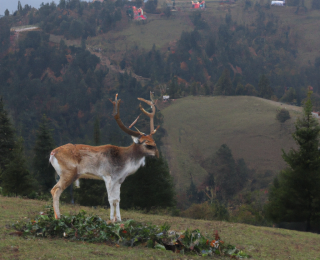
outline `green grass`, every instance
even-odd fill
[[[159,18],[159,15],[147,14],[148,19],[143,25],[142,21],[132,21],[125,26],[123,30],[115,30],[111,31],[106,34],[95,37],[93,37],[87,41],[88,45],[102,47],[112,52],[117,51],[123,51],[131,48],[135,46],[149,50],[152,48],[153,44],[155,44],[157,48],[163,48],[172,41],[179,39],[182,31],[189,31],[194,28],[187,23],[186,24],[184,16],[166,19],[167,18]],[[122,18],[127,20],[127,17]]]
[[[44,209],[43,207],[47,202],[17,198],[11,198],[0,196],[0,206],[1,210],[0,219],[0,259],[111,259],[201,259],[197,256],[186,256],[180,255],[167,251],[161,251],[153,249],[148,249],[142,246],[133,248],[109,246],[105,244],[96,244],[80,242],[72,242],[61,239],[43,239],[25,238],[9,235],[13,230],[5,227],[14,222],[31,217]],[[204,234],[213,237],[214,230],[218,230],[221,237],[225,242],[230,243],[244,249],[244,251],[253,256],[253,259],[319,259],[320,251],[320,235],[309,233],[272,228],[251,226],[243,224],[231,223],[220,221],[208,221],[187,219],[176,217],[143,214],[133,211],[126,211],[122,210],[121,212],[124,219],[130,218],[139,221],[149,222],[158,225],[168,222],[173,230],[198,229]],[[61,207],[62,213],[75,213],[82,209],[86,210],[87,212],[96,214],[107,220],[109,211],[101,208],[95,209],[77,206],[64,205]]]
[[[276,174],[286,166],[282,158],[281,148],[287,151],[296,145],[291,135],[294,130],[294,124],[300,112],[301,108],[259,98],[246,96],[216,96],[214,97],[189,97],[176,100],[169,106],[161,111],[164,116],[163,128],[167,131],[167,135],[163,138],[163,145],[161,149],[164,153],[169,163],[171,173],[174,177],[178,192],[183,191],[190,183],[190,172],[196,185],[201,184],[207,173],[200,165],[201,161],[213,156],[222,144],[227,144],[231,149],[235,159],[244,158],[249,168],[255,169],[258,174],[263,174],[267,170],[271,170]],[[290,111],[291,118],[284,123],[280,123],[276,118],[277,109],[285,107]]]

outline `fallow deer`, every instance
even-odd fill
[[[110,100],[113,104],[113,115],[118,125],[123,131],[131,136],[133,140],[133,144],[128,147],[120,147],[112,145],[92,146],[80,144],[66,144],[55,149],[51,152],[49,161],[55,169],[60,178],[56,185],[52,188],[51,192],[53,199],[53,206],[55,214],[55,218],[60,218],[59,202],[59,198],[62,192],[71,184],[77,180],[82,178],[93,179],[101,179],[105,181],[110,205],[110,219],[113,221],[121,221],[120,208],[120,187],[126,177],[136,172],[140,167],[145,165],[145,156],[154,156],[159,157],[159,153],[155,142],[151,136],[158,130],[154,128],[155,105],[152,100],[152,96],[150,92],[151,98],[151,102],[142,98],[137,99],[150,105],[152,109],[151,113],[146,112],[140,104],[141,111],[150,118],[150,134],[146,135],[139,131],[134,131],[124,125],[121,120],[119,110],[120,99],[118,100],[116,94],[115,101]]]

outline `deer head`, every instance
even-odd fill
[[[137,121],[139,119],[139,115],[137,118],[130,126],[128,129],[121,120],[120,117],[119,107],[121,99],[117,99],[118,94],[116,94],[115,101],[109,100],[112,102],[114,110],[113,111],[113,115],[118,125],[123,131],[131,136],[135,144],[139,146],[141,152],[146,155],[159,157],[159,153],[155,142],[152,137],[153,133],[154,135],[159,127],[159,126],[154,130],[154,117],[156,109],[153,101],[152,100],[152,93],[150,92],[151,101],[146,100],[142,98],[137,99],[146,103],[151,106],[153,112],[149,113],[142,107],[141,102],[139,106],[143,114],[147,115],[150,119],[150,134],[148,135],[141,132],[137,129],[137,132],[130,129]]]

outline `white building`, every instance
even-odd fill
[[[271,1],[271,6],[285,6],[285,0],[283,1]]]

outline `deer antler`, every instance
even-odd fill
[[[115,101],[113,101],[110,99],[109,99],[110,101],[113,105],[113,115],[119,127],[126,133],[132,136],[138,137],[142,134],[138,133],[140,132],[134,131],[126,127],[122,122],[120,118],[119,107],[121,99],[117,100],[118,94],[116,94],[115,99]]]
[[[150,118],[150,134],[154,134],[155,132],[158,128],[155,130],[154,127],[154,117],[156,110],[155,106],[153,102],[153,96],[151,90],[150,93],[150,97],[151,101],[143,99],[144,98],[138,98],[138,100],[139,100],[146,103],[151,106],[152,110],[152,112],[150,113],[145,110],[142,106],[140,102],[139,106],[141,111]]]
[[[129,129],[133,127],[131,126],[135,126],[134,125],[137,121],[139,118],[141,114],[133,121],[133,122],[129,127]]]

